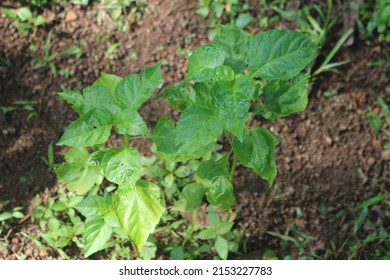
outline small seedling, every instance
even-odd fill
[[[165,98],[170,105],[182,113],[176,123],[168,116],[161,117],[152,132],[137,110],[150,99],[161,81],[161,64],[148,67],[139,74],[132,74],[123,78],[103,73],[94,84],[82,91],[67,91],[60,94],[63,99],[70,103],[80,117],[67,128],[57,144],[71,146],[65,156],[65,161],[56,170],[58,179],[67,185],[68,189],[85,198],[75,207],[86,219],[83,234],[85,245],[84,250],[86,257],[104,248],[115,228],[124,231],[140,252],[166,210],[164,192],[154,181],[150,181],[143,172],[142,157],[138,150],[129,146],[129,142],[136,139],[149,139],[155,144],[157,157],[173,164],[190,162],[195,159],[201,161],[194,175],[195,181],[185,186],[183,193],[197,192],[197,202],[207,199],[210,204],[222,209],[229,210],[235,202],[232,182],[236,168],[239,164],[252,169],[271,186],[276,178],[275,148],[279,139],[267,129],[250,126],[254,104],[261,108],[256,113],[269,120],[287,116],[305,109],[308,101],[308,88],[310,77],[304,70],[316,57],[317,46],[306,35],[295,31],[273,30],[262,32],[252,36],[237,27],[221,26],[215,42],[196,49],[189,59],[187,76],[183,82],[174,85],[160,94],[158,98]],[[219,234],[215,244],[216,250],[222,257],[226,257],[226,240]],[[123,139],[122,145],[114,147],[104,146],[113,132]],[[104,179],[115,187],[109,191],[105,190],[91,194],[91,190],[98,189]],[[223,156],[215,158],[209,156],[218,151]],[[172,175],[165,183],[172,186]],[[226,148],[222,150],[222,143],[226,143]]]

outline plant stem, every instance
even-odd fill
[[[129,136],[126,134],[124,134],[123,142],[122,146],[124,147],[128,147],[129,140]]]
[[[230,181],[232,181],[234,177],[234,174],[237,163],[237,158],[234,154],[233,156],[233,161],[230,174]]]

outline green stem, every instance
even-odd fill
[[[123,142],[122,146],[124,147],[128,147],[129,140],[129,136],[126,134],[124,134]]]
[[[237,163],[237,158],[234,153],[233,157],[233,161],[230,174],[230,181],[232,181],[234,177],[234,174]]]

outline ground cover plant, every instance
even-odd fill
[[[59,180],[65,183],[70,191],[84,196],[96,185],[100,185],[104,178],[118,187],[112,195],[106,190],[103,195],[88,195],[75,208],[87,219],[83,234],[85,242],[85,255],[88,256],[104,248],[115,227],[120,227],[136,245],[138,249],[142,249],[148,237],[154,230],[165,210],[165,203],[162,189],[153,183],[143,179],[141,155],[135,148],[129,147],[129,141],[141,138],[149,138],[155,143],[158,157],[165,160],[180,162],[201,158],[209,159],[200,164],[196,172],[196,181],[184,187],[181,202],[185,204],[195,203],[195,209],[200,207],[204,194],[209,203],[221,209],[230,209],[235,201],[232,182],[237,162],[252,169],[272,186],[277,173],[274,150],[279,140],[268,129],[246,125],[250,116],[261,115],[268,119],[274,119],[304,110],[307,104],[308,88],[310,75],[302,70],[315,59],[317,46],[302,33],[291,31],[273,30],[250,36],[238,27],[220,26],[219,34],[214,43],[205,45],[194,51],[188,63],[188,72],[184,82],[179,83],[164,91],[159,97],[168,99],[169,104],[181,112],[179,119],[175,125],[169,116],[160,117],[152,133],[137,110],[152,96],[161,81],[160,64],[145,69],[139,74],[132,74],[123,78],[114,75],[104,74],[91,86],[81,91],[65,91],[59,95],[70,104],[81,117],[70,124],[57,144],[73,147],[65,154],[65,161],[56,171]],[[123,135],[123,144],[117,147],[108,148],[103,145],[109,139],[113,125],[117,134]],[[220,158],[212,158],[211,154],[220,149],[224,138],[230,147]],[[225,238],[217,238],[216,247],[227,247]],[[223,258],[227,258],[227,251],[221,254]],[[204,239],[215,238],[214,233]],[[94,147],[90,152],[86,147]],[[185,197],[186,191],[192,194]]]

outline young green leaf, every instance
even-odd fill
[[[188,71],[187,80],[192,80],[196,81],[203,76],[212,69],[216,68],[218,66],[223,65],[225,59],[225,55],[224,51],[220,46],[209,44],[210,45],[205,45],[195,50],[191,56],[187,67]]]
[[[87,151],[83,148],[72,148],[66,153],[65,158],[66,162],[62,163],[56,171],[57,178],[62,182],[66,184],[69,190],[78,194],[84,194],[88,192],[95,184],[100,184],[103,178],[100,174],[100,168],[88,164],[89,155]]]
[[[255,87],[254,83],[251,78],[240,74],[233,83],[225,81],[220,81],[215,84],[212,89],[212,99],[214,110],[218,117],[224,124],[224,128],[237,137],[242,141],[246,121],[252,98],[254,93]]]
[[[121,105],[123,109],[128,109],[136,111],[140,108],[140,106],[148,100],[152,95],[155,90],[159,85],[161,81],[161,64],[156,65],[145,69],[139,75],[133,74],[126,77],[121,80],[117,86],[115,92],[115,96]]]
[[[101,217],[97,217],[95,218],[91,218],[86,220],[85,227],[83,234],[84,242],[85,243],[84,252],[85,257],[92,255],[92,254],[105,248],[107,242],[112,234],[112,230],[110,226],[105,223]]]
[[[230,231],[234,224],[234,222],[232,222],[226,221],[221,223],[217,226],[217,230],[220,235],[224,234]]]
[[[171,117],[164,116],[159,119],[153,132],[152,137],[157,149],[157,153],[161,158],[171,160],[175,160],[178,155],[178,147],[176,143],[177,132],[173,123]]]
[[[307,65],[313,61],[316,55],[316,51],[317,47],[307,36],[302,33],[294,31],[276,30],[269,30],[271,31],[262,32],[249,39],[246,50],[246,59],[251,69],[253,78],[262,78],[272,80],[283,79],[285,80],[290,79],[298,75]]]
[[[204,187],[200,184],[196,183],[192,183],[185,186],[182,190],[179,197],[179,200],[175,202],[174,206],[171,208],[174,210],[186,212],[189,211],[194,211],[198,209],[201,205],[205,191]]]
[[[120,223],[122,227],[130,238],[137,246],[138,249],[141,250],[150,233],[153,232],[162,215],[165,210],[165,204],[162,192],[159,187],[149,182],[140,179],[134,187],[126,186],[120,186],[113,197],[114,208]]]
[[[176,129],[177,130],[176,139],[179,152],[187,155],[190,160],[195,152],[213,142],[216,138],[222,134],[222,125],[219,119],[216,117],[212,111],[206,109],[195,107],[188,107],[182,114],[178,122]]]
[[[217,252],[221,259],[226,260],[228,256],[229,246],[229,244],[227,240],[221,237],[218,237],[215,244],[215,248]]]
[[[307,105],[308,99],[308,88],[310,75],[306,74],[300,74],[295,78],[289,81],[283,80],[273,81],[267,85],[264,89],[265,101],[264,100],[266,113],[263,116],[268,119],[275,119],[281,117],[287,116],[293,113],[297,112],[304,111]]]
[[[74,208],[77,210],[85,217],[103,216],[106,213],[112,211],[112,203],[111,199],[109,200],[108,201],[105,197],[99,196],[89,196],[85,198]]]
[[[181,111],[183,110],[191,104],[190,95],[187,84],[183,82],[184,83],[180,83],[176,84],[162,92],[162,93],[158,95],[158,98],[166,98],[170,106],[171,106]]]
[[[212,228],[208,228],[203,230],[195,237],[198,239],[202,240],[206,240],[213,239],[217,237],[217,233],[216,229]]]
[[[247,43],[248,37],[246,33],[242,29],[230,26],[218,26],[218,35],[216,39],[214,44],[222,47],[225,53],[225,59],[224,64],[232,67],[235,72],[239,73],[245,68],[246,64],[244,61],[245,55],[245,47]]]
[[[82,95],[81,95],[80,91],[78,91],[66,90],[58,94],[60,97],[70,104],[71,104],[73,109],[80,115],[82,115],[83,111],[84,100]]]
[[[119,113],[121,111],[120,107],[116,105],[113,97],[110,92],[108,88],[98,85],[88,87],[83,90],[84,103],[83,105],[82,114],[84,114],[95,108],[102,108],[106,109],[114,115]]]
[[[104,176],[111,182],[123,185],[133,185],[140,179],[141,175],[141,155],[136,149],[132,148],[126,148],[119,150],[115,150],[105,155],[102,160],[102,164]]]
[[[102,86],[108,89],[111,95],[114,97],[115,90],[117,86],[122,79],[121,77],[111,74],[101,73],[100,77],[94,82],[92,86]]]
[[[233,149],[235,154],[239,159],[241,163],[245,166],[253,169],[258,175],[267,180],[271,186],[276,176],[276,171],[275,154],[274,149],[277,143],[277,140],[275,136],[265,128],[252,128],[245,131],[244,137],[244,141],[242,142],[235,138],[233,144]]]
[[[64,145],[76,147],[84,147],[96,145],[105,142],[109,138],[112,125],[113,121],[111,114],[107,110],[101,109],[93,109],[87,113],[71,124],[69,126],[65,131],[63,135],[59,141],[58,141],[57,145]]]
[[[137,111],[133,111],[132,109],[126,109],[128,110],[123,110],[120,114],[116,116],[117,120],[115,121],[116,125],[116,129],[119,134],[138,135],[145,135],[150,134],[150,131],[147,126],[142,117]]]
[[[216,178],[215,178],[211,185],[208,189],[206,193],[206,196],[209,203],[218,207],[218,208],[225,209],[230,209],[232,205],[233,205],[235,201],[235,197],[233,191],[233,187],[231,183],[226,177],[220,176]]]
[[[228,162],[228,158],[227,157],[223,157],[217,161],[211,160],[206,161],[202,162],[197,171],[196,176],[197,181],[198,181],[207,186],[211,184],[216,177],[221,176],[228,178],[229,176]]]

